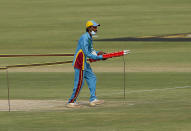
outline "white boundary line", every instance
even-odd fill
[[[162,91],[171,90],[180,89],[191,88],[191,86],[184,86],[182,87],[177,87],[171,88],[157,89],[144,90],[140,90],[134,91],[136,90],[132,91],[128,91],[127,89],[126,94],[137,93],[149,92],[158,91]],[[119,91],[121,92],[117,91],[116,92],[116,93],[102,94],[97,96],[110,96],[116,94],[122,94],[125,92]]]

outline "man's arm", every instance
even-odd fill
[[[88,58],[96,60],[99,60],[103,58],[103,56],[101,55],[98,56],[94,50],[92,52],[89,50],[88,49],[89,44],[87,40],[88,39],[83,38],[81,45],[81,47],[84,53]]]

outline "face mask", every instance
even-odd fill
[[[90,32],[92,36],[95,36],[96,34],[96,32],[92,31]]]

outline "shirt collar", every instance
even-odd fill
[[[87,35],[90,40],[93,40],[91,35],[87,32],[86,33]]]

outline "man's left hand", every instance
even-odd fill
[[[106,53],[101,51],[96,54],[99,55],[108,54]],[[107,60],[107,58],[103,58],[102,60]]]

